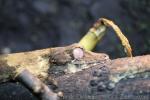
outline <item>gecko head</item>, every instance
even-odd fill
[[[59,71],[63,71],[65,73],[75,73],[75,72],[83,70],[83,69],[91,67],[98,64],[104,63],[109,60],[109,59],[108,55],[107,55],[103,53],[96,53],[89,51],[85,50],[82,46],[76,43],[77,44],[73,44],[65,47],[59,47],[55,48],[51,51],[50,60],[49,59],[50,63],[50,66],[51,72],[59,73]]]

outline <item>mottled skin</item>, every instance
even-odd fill
[[[14,79],[22,70],[26,69],[28,70],[36,76],[43,80],[48,79],[46,78],[51,77],[51,74],[49,73],[55,73],[56,70],[57,73],[57,70],[61,70],[61,72],[69,73],[73,72],[80,71],[83,69],[90,67],[95,64],[102,63],[109,60],[109,59],[108,55],[101,53],[99,54],[88,51],[87,51],[83,49],[84,56],[83,57],[79,59],[75,59],[73,56],[73,53],[72,53],[75,48],[81,48],[83,47],[78,44],[72,44],[72,45],[64,47],[49,48],[45,49],[32,51],[28,52],[16,53],[12,54],[2,55],[0,57],[0,69],[1,67],[0,74],[0,81],[6,81],[10,79]],[[59,67],[60,64],[63,67]],[[70,70],[69,68],[72,68]],[[72,69],[74,69],[76,70],[72,70]],[[71,67],[73,66],[74,68]],[[55,70],[53,70],[54,68]],[[55,76],[54,74],[53,76]]]
[[[150,70],[150,65],[148,62],[149,58],[146,57],[146,56],[141,59],[138,57],[133,58],[133,57],[124,58],[120,58],[121,61],[117,60],[115,60],[111,61],[108,56],[108,55],[101,53],[95,53],[88,51],[84,50],[79,44],[74,44],[65,48],[61,48],[59,52],[55,51],[51,57],[50,58],[51,64],[50,75],[56,77],[64,75],[68,73],[73,73],[81,71],[84,69],[92,67],[99,67],[99,69],[95,71],[97,73],[93,76],[95,77],[94,80],[98,81],[99,83],[98,88],[103,89],[109,89],[109,90],[113,89],[118,82],[123,79],[130,78],[135,78],[140,75],[143,75],[143,72],[145,76],[146,75],[150,76],[146,72]],[[83,57],[78,59],[74,58],[73,54],[73,50],[77,48],[81,48],[83,50],[84,54],[84,56]],[[90,84],[93,84],[93,79],[90,82]],[[104,79],[105,76],[105,81]],[[137,62],[139,63],[136,63]],[[147,64],[149,65],[146,65]],[[142,67],[139,67],[140,66]]]
[[[60,47],[59,49],[55,50],[54,51],[50,57],[50,61],[51,65],[52,66],[50,70],[50,74],[51,72],[56,75],[57,74],[59,74],[63,72],[64,73],[74,73],[80,71],[84,70],[83,69],[98,65],[98,64],[105,63],[109,61],[110,61],[109,56],[107,54],[101,53],[96,53],[89,51],[84,50],[79,44],[75,44],[68,46],[64,48]],[[73,54],[73,50],[75,49],[78,48],[82,49],[83,53],[83,57],[79,57],[79,59],[75,58]],[[60,51],[57,51],[58,50]]]
[[[106,80],[105,81],[101,80],[103,87],[106,83],[114,88],[114,84],[118,83],[121,79],[125,79],[129,76],[136,76],[135,74],[141,73],[145,73],[145,72],[150,70],[150,66],[149,61],[150,57],[148,56],[142,57],[142,60],[140,57],[126,58],[122,58],[122,61],[120,62],[121,58],[120,60],[115,60],[111,61],[108,56],[108,55],[101,53],[92,53],[94,52],[84,50],[79,44],[74,44],[64,47],[49,48],[47,49],[39,50],[28,52],[18,53],[5,55],[1,55],[0,58],[0,82],[5,82],[15,78],[23,69],[27,69],[28,70],[37,77],[44,81],[49,81],[46,79],[51,79],[68,74],[78,72],[91,67],[100,67],[100,74],[104,74],[107,70],[106,76]],[[74,57],[73,51],[77,48],[80,48],[83,52],[83,56],[79,57],[80,58]],[[117,63],[114,61],[118,61]],[[137,64],[135,63],[138,62]],[[109,82],[110,84],[107,83]]]

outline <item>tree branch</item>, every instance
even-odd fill
[[[65,100],[78,100],[76,99],[83,100],[100,100],[98,99],[107,100],[111,100],[109,99],[116,100],[124,99],[131,100],[136,100],[134,99],[141,100],[149,100],[150,88],[150,55],[144,55],[146,56],[141,56],[130,58],[122,58],[116,59],[104,64],[90,68],[87,69],[83,71],[72,74],[65,75],[57,78],[56,79],[59,84],[58,83],[58,88],[59,90],[64,92]]]
[[[126,58],[119,58],[114,60],[110,60],[106,54],[98,53],[94,53],[89,51],[83,50],[84,54],[83,58],[79,59],[74,59],[72,53],[75,48],[81,48],[83,47],[77,44],[74,44],[69,46],[64,47],[50,48],[46,49],[27,52],[4,55],[0,55],[0,82],[5,82],[14,79],[19,75],[21,71],[25,69],[29,70],[32,74],[48,84],[52,80],[56,80],[52,82],[58,87],[53,90],[56,91],[64,91],[64,98],[67,100],[75,100],[80,97],[80,100],[84,100],[91,99],[96,100],[100,98],[105,98],[106,100],[108,96],[112,96],[115,100],[114,96],[118,96],[115,98],[125,98],[130,99],[137,98],[138,95],[140,95],[147,100],[148,100],[150,91],[150,84],[149,86],[150,80],[150,55],[141,56]],[[82,67],[81,70],[74,73],[69,73],[65,72],[67,68],[72,66],[76,66],[77,68]],[[64,72],[62,75],[62,70]],[[54,70],[52,70],[54,66]]]

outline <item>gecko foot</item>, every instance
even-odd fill
[[[114,87],[115,89],[115,83],[109,80],[109,74],[110,76],[109,68],[108,67],[104,65],[104,66],[98,69],[99,70],[94,70],[92,74],[93,75],[93,79],[89,81],[91,82],[89,83],[91,87],[96,88],[96,90],[100,92],[108,90],[111,91]]]

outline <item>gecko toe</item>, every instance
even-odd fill
[[[94,79],[90,80],[90,86],[94,88],[96,87],[98,92],[107,91],[105,90],[109,91],[113,90],[115,87],[115,82],[114,84],[111,80],[110,82],[109,75],[110,75],[109,68],[108,67],[104,65],[104,66],[101,67],[96,70],[93,71],[92,76],[93,74],[93,78]]]

